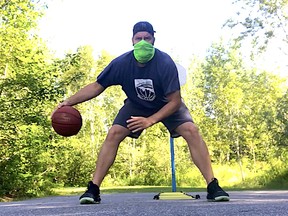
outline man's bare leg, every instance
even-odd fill
[[[79,198],[80,202],[80,204],[96,204],[100,203],[101,200],[100,195],[100,186],[109,169],[114,162],[116,157],[119,145],[129,134],[130,132],[129,130],[119,125],[113,125],[109,131],[105,140],[101,148],[97,161],[96,168],[94,173],[93,180],[88,183],[87,191]]]
[[[113,125],[109,131],[105,140],[102,146],[97,160],[96,167],[93,177],[93,183],[99,186],[99,188],[101,184],[109,169],[114,162],[116,157],[119,145],[129,134],[131,132],[126,128],[122,126],[118,125]]]
[[[187,141],[190,152],[193,161],[200,171],[205,179],[207,184],[207,201],[230,201],[229,194],[227,193],[219,186],[218,181],[214,176],[211,164],[211,161],[208,149],[199,132],[197,127],[191,122],[187,122],[177,127],[176,131]]]
[[[208,185],[212,180],[213,180],[214,176],[211,164],[211,161],[208,149],[199,132],[197,127],[191,122],[187,122],[177,127],[176,132],[182,136],[186,141],[188,145],[191,156],[193,161],[198,168],[202,174]]]

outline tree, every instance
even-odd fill
[[[287,147],[288,143],[288,117],[287,113],[288,107],[288,90],[287,90],[282,97],[278,98],[277,105],[277,112],[276,121],[275,121],[277,124],[275,129],[275,133],[274,135],[279,147],[283,147],[283,148]]]
[[[242,159],[247,158],[255,164],[258,161],[268,161],[280,152],[274,138],[273,138],[280,123],[276,118],[277,112],[277,101],[284,95],[285,87],[285,80],[271,73],[265,71],[261,71],[251,68],[245,67],[242,61],[240,49],[240,44],[236,41],[232,40],[233,43],[226,49],[223,44],[215,44],[209,49],[209,54],[206,58],[206,62],[203,66],[203,83],[201,84],[204,94],[205,117],[202,121],[208,129],[206,134],[211,147],[212,154],[212,158],[216,157],[218,162],[232,162],[236,159],[242,171]],[[244,176],[242,172],[242,180]]]
[[[47,152],[46,148],[50,138],[50,127],[48,119],[51,104],[61,93],[58,88],[53,85],[54,77],[52,66],[46,63],[50,60],[50,55],[47,49],[40,39],[34,31],[37,24],[37,20],[42,14],[42,5],[36,6],[33,1],[25,0],[15,0],[9,1],[7,0],[0,3],[0,67],[1,71],[0,84],[0,116],[1,120],[0,133],[0,149],[1,153],[0,164],[1,175],[0,180],[1,187],[0,194],[37,194],[46,183],[43,179],[49,169],[45,165],[45,160],[41,157]]]
[[[288,49],[285,48],[288,42],[288,0],[276,0],[272,1],[268,0],[235,0],[234,3],[239,5],[239,9],[237,13],[236,17],[229,19],[225,25],[232,28],[240,27],[240,34],[238,37],[239,41],[248,38],[252,38],[253,44],[257,49],[261,51],[266,49],[268,44],[273,38],[277,38],[284,43],[284,47],[279,47],[287,56],[288,52]]]

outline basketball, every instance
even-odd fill
[[[82,126],[82,118],[80,113],[78,110],[71,106],[63,106],[55,111],[52,116],[52,126],[56,133],[62,136],[67,137],[75,135],[79,132]]]

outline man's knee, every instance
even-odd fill
[[[109,129],[106,139],[110,140],[121,141],[127,136],[129,135],[130,131],[126,128],[122,126],[118,125],[114,125]]]
[[[199,131],[198,127],[193,123],[191,122],[187,122],[181,125],[177,128],[177,132],[181,135],[185,137],[185,136],[189,135],[187,136],[199,136]]]

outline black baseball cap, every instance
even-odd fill
[[[133,36],[138,32],[145,31],[149,33],[153,36],[155,35],[153,34],[157,31],[154,31],[153,27],[149,22],[145,21],[141,21],[137,23],[136,23],[133,28]]]

